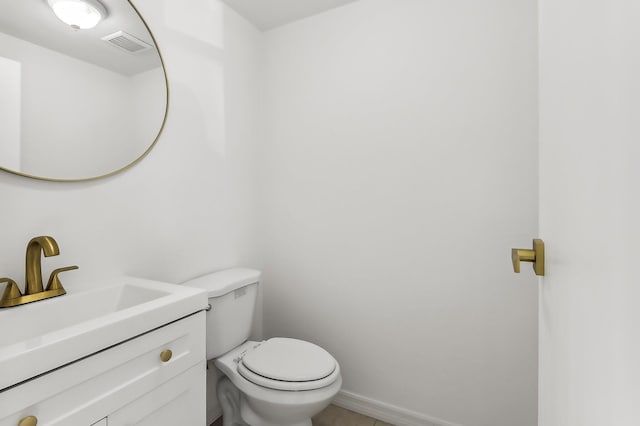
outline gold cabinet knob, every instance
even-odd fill
[[[172,358],[172,351],[168,349],[161,352],[160,357],[161,361],[166,363],[167,362]],[[20,426],[22,426],[21,424]]]
[[[18,426],[36,426],[38,421],[37,422],[37,418],[34,416],[29,416],[24,418],[19,421]]]

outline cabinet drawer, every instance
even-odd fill
[[[206,424],[206,394],[200,386],[195,387],[193,383],[204,383],[206,379],[206,365],[197,365],[181,374],[108,416],[108,426],[200,426]]]
[[[0,426],[16,426],[24,416],[37,416],[39,426],[85,426],[94,423],[199,363],[205,366],[205,313],[201,312],[127,341],[16,387],[0,393]],[[171,358],[164,362],[159,355],[165,350],[171,350]]]

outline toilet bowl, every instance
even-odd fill
[[[226,376],[217,383],[217,394],[223,414],[223,426],[249,425],[254,426],[310,426],[312,416],[323,410],[337,394],[342,384],[339,364],[326,350],[312,343],[296,339],[278,337],[259,342],[248,340],[256,299],[260,275],[259,271],[248,269],[232,269],[203,276],[184,283],[190,286],[206,289],[209,294],[210,309],[207,313],[207,359],[214,359],[214,365]]]
[[[298,381],[288,381],[275,379],[263,376],[253,372],[248,374],[243,370],[248,370],[243,360],[251,358],[251,355],[257,355],[261,345],[278,345],[280,339],[271,339],[265,342],[247,342],[215,360],[214,364],[224,373],[226,377],[240,392],[239,407],[242,419],[252,426],[304,426],[311,425],[310,417],[323,410],[331,401],[341,388],[342,383],[338,363],[335,368],[329,375],[312,380]],[[226,385],[222,384],[218,386],[219,398],[224,412],[231,411],[233,407],[224,407],[224,401],[231,399],[229,395],[223,396],[227,390]],[[248,378],[252,373],[255,377]],[[287,357],[290,361],[293,356]],[[294,342],[307,343],[302,341]]]

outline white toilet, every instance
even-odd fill
[[[208,290],[211,309],[207,312],[207,359],[214,359],[214,364],[227,376],[218,382],[217,391],[223,414],[223,426],[249,425],[254,426],[310,426],[312,416],[321,411],[329,404],[341,388],[342,382],[339,364],[329,353],[317,345],[301,340],[286,338],[273,338],[262,342],[248,341],[256,300],[260,272],[252,269],[232,269],[206,275],[183,284]]]

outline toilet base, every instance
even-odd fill
[[[228,378],[223,377],[218,381],[217,388],[218,399],[222,410],[222,419],[223,426],[250,426],[243,421],[240,412],[240,391],[232,384]]]
[[[311,419],[307,419],[299,422],[292,423],[288,423],[284,425],[281,423],[272,423],[258,417],[248,404],[244,400],[241,403],[241,415],[242,419],[246,421],[248,425],[254,426],[312,426]]]
[[[290,423],[284,423],[280,421],[277,423],[271,422],[258,415],[251,407],[246,398],[232,382],[226,377],[221,377],[217,386],[217,393],[223,416],[223,426],[312,426],[312,422],[310,418],[302,419],[298,417],[297,421]]]

